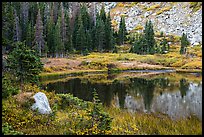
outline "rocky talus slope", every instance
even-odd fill
[[[144,28],[146,20],[150,20],[153,22],[154,26],[155,33],[159,34],[162,32],[167,35],[173,35],[182,36],[182,33],[187,33],[189,39],[191,44],[193,45],[197,45],[201,44],[202,46],[202,3],[200,2],[101,2],[96,4],[99,11],[102,5],[104,3],[106,12],[110,11],[112,19],[112,24],[115,29],[118,29],[120,20],[120,16],[125,16],[126,22],[126,26],[128,31],[135,32],[135,31],[142,32]]]

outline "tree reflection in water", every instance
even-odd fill
[[[55,90],[56,93],[71,93],[76,96],[84,100],[91,101],[92,99],[92,92],[94,87],[99,96],[99,98],[103,104],[111,108],[113,103],[116,106],[118,106],[123,109],[124,108],[132,112],[138,112],[138,111],[151,113],[152,112],[160,112],[168,115],[173,118],[186,117],[192,114],[192,113],[196,115],[201,119],[202,115],[202,83],[197,84],[190,82],[184,78],[177,81],[180,81],[179,86],[176,81],[171,81],[166,77],[161,77],[159,78],[153,78],[149,79],[141,78],[129,78],[128,81],[130,82],[126,82],[119,80],[115,80],[111,83],[98,83],[90,82],[89,79],[81,79],[77,78],[62,82],[51,83],[43,86],[43,87],[47,86],[47,90],[51,91]],[[114,79],[115,75],[107,75],[106,80]]]

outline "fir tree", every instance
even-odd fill
[[[151,22],[152,21],[147,21],[145,27],[144,34],[144,38],[145,42],[143,46],[144,46],[144,54],[154,54],[155,50],[154,52],[155,49],[154,48],[156,41],[155,43],[154,34],[153,26]]]
[[[35,38],[33,42],[34,44],[35,49],[36,49],[39,56],[41,56],[42,52],[42,51],[44,48],[45,43],[43,35],[43,25],[40,13],[40,9],[39,8],[36,22],[35,29]]]
[[[53,10],[51,6],[51,9],[50,16],[47,22],[47,39],[48,53],[50,56],[51,54],[53,58],[56,50],[54,35],[55,29],[53,17]]]
[[[32,42],[34,38],[33,30],[32,27],[31,23],[28,23],[27,28],[27,32],[26,41],[26,45],[28,45],[31,49],[32,45]]]
[[[14,23],[15,21],[14,26],[14,30],[13,28],[14,34],[14,41],[20,41],[21,39],[21,31],[19,23],[19,16],[18,18],[17,13],[15,9],[14,10],[14,14],[15,18]]]
[[[180,54],[185,54],[186,52],[187,46],[190,44],[188,40],[187,35],[183,33],[181,39],[181,43]]]
[[[21,21],[22,35],[22,40],[25,40],[27,36],[27,32],[28,22],[28,11],[29,7],[28,4],[30,3],[26,2],[21,2]]]
[[[39,57],[35,55],[34,50],[30,50],[24,43],[20,42],[16,42],[15,45],[15,49],[11,52],[9,54],[7,60],[8,64],[7,66],[10,70],[10,71],[17,79],[20,83],[21,85],[21,89],[22,91],[22,86],[23,84],[28,82],[35,83],[38,81],[38,74],[42,71],[43,65],[40,61],[40,59]]]
[[[96,24],[96,39],[95,37],[96,43],[95,43],[97,46],[97,50],[100,52],[102,52],[103,48],[104,50],[105,44],[105,26],[103,21],[100,17],[98,13],[97,15]]]
[[[64,44],[65,48],[65,51],[66,53],[71,52],[73,51],[72,36],[70,26],[70,18],[68,13],[66,11],[65,16],[65,22],[66,32],[65,45]]]
[[[119,44],[122,45],[123,45],[126,39],[127,29],[126,31],[125,18],[124,16],[121,16],[121,18],[120,22],[118,35],[119,39]]]
[[[56,57],[62,56],[63,55],[64,47],[61,34],[61,26],[60,28],[61,24],[61,17],[58,17],[58,19],[57,23],[55,27],[55,28],[54,32],[55,30],[54,36],[55,40],[55,44],[54,44],[56,47]]]
[[[108,16],[106,19],[105,26],[105,34],[106,38],[105,49],[107,50],[111,50],[113,47],[113,32],[111,24],[110,12],[109,11]]]
[[[103,4],[102,7],[100,11],[100,17],[104,23],[105,21],[106,23],[106,14],[105,9]]]
[[[8,50],[10,50],[11,46],[11,42],[12,43],[14,39],[14,35],[15,31],[14,32],[15,27],[15,23],[14,21],[15,19],[14,14],[14,10],[13,6],[11,2],[3,2],[2,5],[2,15],[5,15],[3,16],[2,17],[2,41],[3,41],[2,43],[3,47],[1,48],[4,48]]]
[[[76,32],[76,49],[80,51],[81,51],[81,54],[83,50],[85,50],[84,44],[86,37],[85,38],[85,33],[83,23],[81,17],[81,15],[79,15],[78,18],[78,23],[79,27],[77,31]]]

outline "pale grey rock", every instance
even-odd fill
[[[32,110],[36,110],[36,109],[40,112],[38,113],[45,114],[50,114],[52,111],[49,104],[48,100],[45,94],[41,92],[37,92],[39,93],[36,93],[33,97],[35,101],[35,102],[31,107]]]

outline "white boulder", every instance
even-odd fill
[[[50,114],[52,111],[49,104],[48,100],[45,94],[41,92],[37,92],[39,93],[36,93],[33,97],[35,101],[35,102],[31,107],[32,110],[34,110],[38,109],[39,113],[44,114]]]

